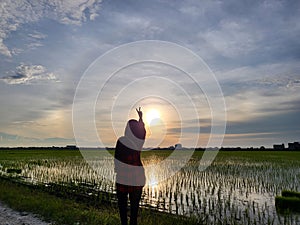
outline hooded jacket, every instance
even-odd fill
[[[117,142],[115,150],[115,166],[116,178],[117,190],[125,192],[129,192],[133,191],[138,188],[142,188],[145,184],[145,174],[142,162],[141,161],[140,155],[145,139],[146,132],[143,121],[129,120],[125,129],[124,136],[120,137]]]

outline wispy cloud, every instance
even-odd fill
[[[1,36],[7,37],[5,36],[7,35],[2,35],[0,33],[0,53],[5,56],[11,57],[12,56],[11,52],[8,48],[3,42],[5,40],[1,39]]]
[[[87,20],[94,20],[98,14],[100,0],[93,0],[89,1],[81,0],[74,0],[62,1],[58,0],[50,1],[45,0],[39,1],[16,1],[4,0],[1,1],[0,10],[1,17],[0,26],[0,54],[10,57],[12,56],[12,51],[4,44],[5,40],[12,31],[16,31],[21,25],[28,23],[36,22],[46,17],[57,21],[63,24],[68,24],[79,25],[83,22]]]
[[[36,39],[43,39],[47,37],[48,36],[40,32],[36,31],[34,31],[34,32],[27,35],[30,37]]]
[[[1,80],[8,84],[29,84],[36,83],[36,82],[49,80],[54,81],[58,81],[58,80],[54,73],[47,72],[47,70],[44,66],[40,65],[31,65],[21,64],[15,70],[13,75],[6,76],[1,78],[0,79]]]

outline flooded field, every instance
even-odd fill
[[[164,151],[149,151],[143,153],[142,157],[146,170],[147,184],[144,189],[142,205],[170,213],[197,217],[202,223],[210,224],[300,224],[300,214],[279,215],[275,208],[275,195],[281,195],[281,190],[289,190],[300,191],[300,152],[271,152],[267,151],[259,152],[219,152],[213,163],[203,171],[198,170],[202,152],[195,152],[184,168],[180,166],[181,157],[170,159],[165,165],[163,160],[169,156],[170,152]],[[47,185],[51,183],[79,186],[88,186],[94,189],[115,193],[113,159],[110,154],[99,154],[100,150],[95,155],[95,150],[91,151],[94,157],[84,159],[79,151],[53,150],[16,150],[12,151],[0,151],[0,168],[2,176],[19,177],[27,182]],[[171,167],[179,171],[169,178],[169,171]]]

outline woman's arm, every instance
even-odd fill
[[[145,126],[143,120],[143,112],[141,111],[141,107],[137,108],[139,109],[136,108],[136,110],[138,114],[139,118],[139,122],[142,127],[143,133],[141,137],[141,139],[145,139],[146,133]]]
[[[143,124],[143,111],[142,113],[141,108],[140,106],[138,110],[136,107],[136,110],[138,114],[139,118],[139,122],[142,122]]]

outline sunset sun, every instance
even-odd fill
[[[145,119],[146,119],[146,123],[149,125],[153,125],[153,123],[155,120],[160,118],[160,114],[158,110],[154,109],[149,110],[151,111],[146,112]]]

